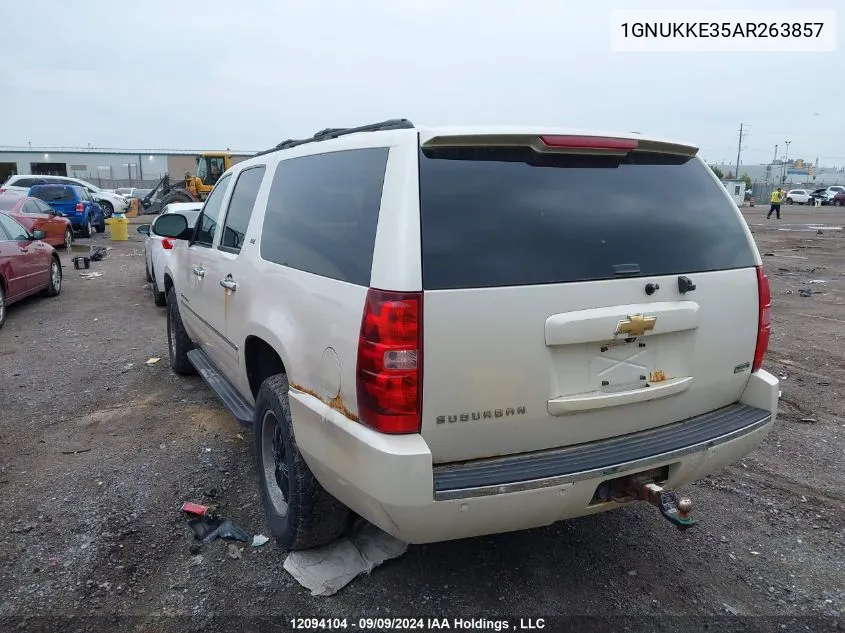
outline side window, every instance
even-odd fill
[[[212,246],[221,209],[224,196],[231,176],[228,175],[219,181],[217,185],[212,191],[207,198],[197,223],[197,227],[193,243],[205,246]]]
[[[53,210],[49,205],[42,201],[38,199],[34,199],[32,202],[38,207],[40,213],[51,214]]]
[[[281,161],[277,167],[269,195],[262,233],[260,251],[263,259],[311,273],[363,286],[370,284],[374,244],[389,148],[369,148],[308,156]]]
[[[38,206],[34,200],[27,200],[23,206],[23,212],[27,214],[37,214],[42,213]]]
[[[35,178],[22,178],[15,181],[10,186],[23,187],[32,187],[35,183]]]
[[[21,225],[6,215],[0,214],[0,225],[10,237],[14,241],[26,240],[29,239],[29,232]]]
[[[262,181],[266,170],[266,166],[261,166],[247,169],[241,172],[236,181],[229,203],[219,247],[222,249],[237,252],[241,249]]]

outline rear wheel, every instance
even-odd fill
[[[104,201],[99,201],[98,204],[103,208],[104,217],[108,218],[112,216],[114,212],[114,207],[110,202]]]
[[[63,278],[61,264],[57,256],[53,256],[51,260],[50,275],[49,285],[44,291],[47,296],[53,297],[59,295],[61,291]]]
[[[187,356],[188,352],[192,350],[194,346],[181,321],[175,290],[171,287],[167,294],[167,325],[169,357],[171,367],[176,374],[187,375],[197,373]]]
[[[85,224],[82,231],[84,237],[89,238],[93,236],[95,231],[89,215],[85,220]]]
[[[787,198],[786,201],[787,204],[792,205],[793,203],[793,199],[791,198]]]
[[[838,200],[834,200],[832,205],[838,207],[843,205],[842,201]]]
[[[254,448],[262,505],[270,531],[280,544],[292,550],[304,549],[324,545],[341,536],[348,524],[349,510],[322,487],[303,459],[296,444],[288,403],[288,381],[283,373],[264,380],[257,397],[253,425]]]
[[[96,227],[96,232],[99,233],[104,233],[106,229],[105,218],[104,216],[101,220],[100,225],[99,223]]]
[[[64,248],[68,251],[70,251],[72,246],[73,240],[73,233],[72,228],[68,227],[65,232],[63,244]]]
[[[0,284],[0,327],[1,329],[5,321],[6,315],[6,310],[5,295],[4,290],[2,284]]]
[[[159,213],[169,204],[173,203],[196,202],[198,201],[186,191],[177,191],[169,194],[162,199],[159,204]]]

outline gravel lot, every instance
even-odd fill
[[[683,534],[675,530],[653,508],[641,505],[527,532],[410,548],[406,555],[357,580],[333,598],[313,598],[283,571],[284,550],[272,543],[231,559],[222,540],[204,547],[201,560],[192,553],[193,536],[178,508],[186,500],[219,504],[221,513],[251,532],[266,532],[258,503],[248,432],[237,425],[199,378],[176,377],[168,368],[164,310],[155,307],[144,281],[143,244],[130,226],[131,242],[110,243],[106,234],[92,241],[114,246],[106,260],[92,264],[102,277],[83,280],[63,252],[65,287],[57,299],[36,298],[10,308],[0,339],[0,613],[10,626],[21,616],[80,616],[80,626],[105,627],[118,616],[134,616],[135,630],[198,630],[226,618],[267,617],[283,623],[296,616],[345,617],[399,615],[506,618],[570,615],[798,616],[811,631],[845,626],[845,471],[845,336],[845,212],[784,206],[783,220],[765,220],[766,207],[745,210],[772,281],[775,329],[766,367],[783,378],[779,422],[762,447],[745,460],[683,491],[694,499],[700,526]],[[800,296],[800,288],[812,288],[812,297]],[[37,621],[56,629],[56,620],[43,619]]]

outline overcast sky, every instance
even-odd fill
[[[680,3],[643,0],[637,2],[552,0],[202,0],[28,0],[2,10],[0,48],[0,145],[71,146],[258,150],[323,128],[360,124],[385,118],[406,117],[421,125],[456,125],[468,123],[536,124],[658,134],[698,143],[706,160],[734,162],[740,121],[750,125],[742,162],[761,163],[772,159],[775,145],[791,139],[789,156],[845,165],[845,26],[845,4],[840,0],[812,0],[815,10],[840,7],[837,52],[784,54],[618,53],[610,52],[610,11],[614,8],[676,8]],[[807,4],[798,0],[704,0],[685,4],[691,8],[762,9],[799,9]]]

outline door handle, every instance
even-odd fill
[[[237,284],[234,280],[229,277],[225,279],[220,280],[220,285],[224,288],[231,291],[235,291],[237,288]]]
[[[194,268],[193,269],[193,274],[198,277],[202,279],[205,275],[205,270],[201,267],[196,267]]]

